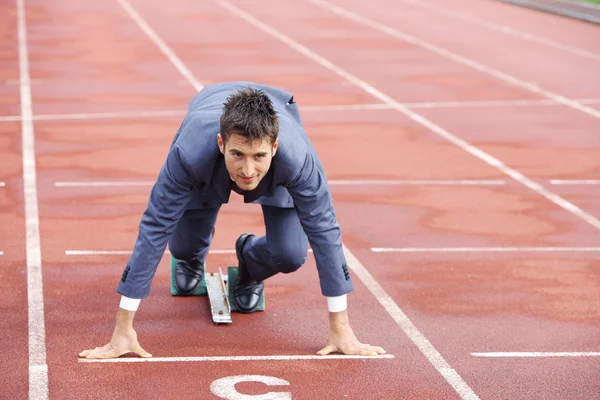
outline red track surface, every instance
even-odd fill
[[[111,398],[215,398],[209,387],[214,380],[235,375],[265,375],[287,380],[290,386],[270,387],[257,383],[239,383],[235,390],[250,395],[286,390],[295,399],[469,399],[600,399],[600,357],[484,358],[471,355],[480,352],[600,352],[600,252],[372,252],[371,248],[599,247],[599,229],[396,110],[320,111],[307,107],[302,116],[331,180],[504,180],[504,186],[364,185],[332,186],[346,246],[475,395],[460,393],[444,379],[437,364],[423,354],[354,272],[355,291],[349,297],[351,322],[360,340],[382,346],[396,358],[363,360],[242,361],[98,364],[78,362],[77,352],[109,341],[119,297],[114,290],[128,255],[65,255],[66,250],[131,250],[150,187],[55,187],[56,182],[117,181],[153,181],[195,89],[116,1],[25,1],[34,116],[53,114],[179,111],[173,116],[83,116],[79,119],[34,120],[49,398],[56,399]],[[434,5],[409,1],[334,1],[336,5],[388,28],[388,33],[347,19],[309,2],[234,1],[241,10],[401,103],[435,103],[413,106],[416,113],[600,219],[600,185],[551,185],[550,179],[600,179],[600,120],[592,111],[600,109],[600,101],[591,101],[586,112],[562,104],[539,104],[550,99],[525,87],[529,84],[572,100],[600,100],[600,27],[491,1],[455,0]],[[293,93],[301,106],[332,106],[382,103],[376,97],[214,2],[185,0],[174,2],[131,0],[131,5],[201,84],[230,80],[249,80],[280,86]],[[211,324],[206,298],[176,298],[169,296],[169,263],[165,256],[154,281],[151,296],[143,301],[135,322],[142,346],[156,357],[312,355],[324,344],[327,331],[326,308],[312,260],[296,274],[275,277],[266,283],[267,311],[251,315],[235,315],[231,327]],[[16,4],[0,5],[0,25],[6,26],[0,44],[0,183],[0,264],[2,268],[0,334],[0,398],[27,398],[28,386],[27,271],[20,122],[4,117],[21,115]],[[220,215],[213,249],[231,249],[236,236],[245,231],[263,232],[260,207],[242,204],[236,194]],[[527,39],[524,32],[579,50],[580,54]],[[234,264],[233,255],[210,255],[210,268]],[[417,40],[410,44],[388,34],[391,27]],[[522,36],[504,34],[489,24],[509,26]],[[509,83],[491,72],[497,70],[525,84]],[[444,56],[424,48],[420,41],[444,50]],[[532,102],[515,106],[515,99]]]

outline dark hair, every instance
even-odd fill
[[[272,145],[278,137],[279,127],[278,118],[272,104],[271,100],[264,92],[248,87],[237,92],[229,96],[224,104],[224,108],[220,121],[220,133],[225,143],[233,133],[241,135],[251,142],[257,139],[262,140],[267,139]]]

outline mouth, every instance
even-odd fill
[[[241,178],[243,182],[248,183],[252,183],[256,178],[257,177],[239,177]]]

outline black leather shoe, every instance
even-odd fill
[[[204,274],[204,264],[196,263],[189,263],[182,260],[178,260],[175,267],[175,282],[178,293],[185,295],[192,295],[201,284]]]
[[[255,235],[249,234],[243,234],[237,239],[235,248],[238,260],[238,275],[234,285],[234,298],[239,311],[243,313],[250,313],[256,311],[259,305],[264,289],[264,283],[252,279],[249,275],[242,257],[242,251],[248,239]]]

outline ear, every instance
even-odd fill
[[[275,156],[276,153],[278,148],[278,137],[273,144],[272,148],[273,152],[272,150],[272,156]]]
[[[219,148],[221,153],[224,154],[224,143],[221,135],[219,134],[217,134],[217,140]]]

